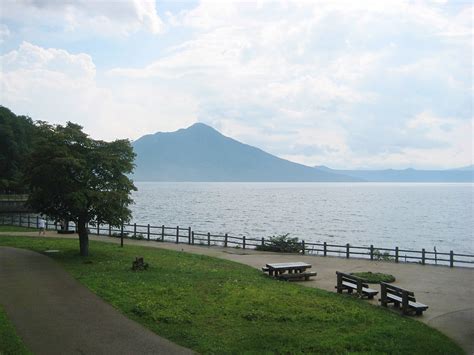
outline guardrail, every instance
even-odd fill
[[[252,249],[268,244],[270,240],[266,238],[251,238],[244,235],[238,236],[226,234],[216,234],[194,231],[189,227],[171,227],[163,225],[157,226],[133,223],[135,224],[124,224],[119,228],[104,224],[89,224],[89,230],[91,234],[122,238],[122,244],[124,238],[163,242],[183,243],[193,245],[229,247],[248,249]],[[300,253],[325,257],[330,256],[349,258],[358,258],[387,261],[425,264],[453,266],[469,266],[474,265],[474,255],[468,254],[454,253],[452,250],[448,252],[438,252],[435,247],[432,252],[425,249],[419,250],[404,249],[399,247],[389,248],[376,247],[372,245],[368,246],[355,246],[348,243],[343,245],[333,244],[325,242],[317,243],[300,240]],[[36,228],[39,224],[39,217],[35,215],[19,215],[0,215],[0,224]],[[60,230],[58,223],[46,218],[46,230]],[[69,228],[75,230],[75,225],[71,221]]]

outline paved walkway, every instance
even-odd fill
[[[7,314],[28,348],[35,354],[192,354],[191,351],[162,338],[135,322],[127,318],[76,281],[54,261],[46,256],[30,251],[14,248],[0,247],[0,302],[5,308]]]
[[[281,254],[229,248],[194,246],[183,244],[165,243],[131,240],[125,240],[125,246],[131,244],[175,250],[207,255],[234,261],[245,264],[259,269],[267,263],[275,262],[303,261],[313,265],[312,271],[319,273],[313,281],[301,282],[305,286],[321,288],[333,292],[336,280],[335,271],[350,272],[367,271],[388,273],[394,275],[397,280],[394,285],[412,290],[419,301],[430,306],[423,316],[414,318],[427,324],[443,332],[460,344],[468,354],[474,354],[474,302],[472,298],[474,291],[474,268],[453,268],[438,266],[370,261],[366,260]],[[101,236],[90,236],[90,240],[99,240],[112,243],[120,243],[120,239]],[[47,232],[47,237],[59,237],[56,233]],[[37,233],[14,233],[18,235],[37,235]],[[66,237],[78,239],[77,235],[70,235]],[[373,303],[377,303],[376,298]]]

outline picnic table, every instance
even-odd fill
[[[309,280],[309,276],[316,276],[316,272],[307,272],[305,271],[313,266],[307,263],[301,262],[291,262],[289,263],[274,263],[266,264],[266,267],[262,268],[263,272],[268,272],[270,276],[281,279],[288,280],[295,280],[300,279]]]

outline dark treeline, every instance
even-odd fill
[[[27,159],[33,148],[37,136],[38,130],[32,119],[26,116],[17,116],[6,107],[0,106],[0,194],[21,193],[27,193],[24,182],[24,171],[27,164]]]

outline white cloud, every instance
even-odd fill
[[[69,1],[41,0],[25,0],[16,2],[10,1],[2,3],[2,10],[1,17],[28,26],[53,28],[60,28],[66,32],[76,31],[97,36],[125,36],[140,30],[144,30],[156,34],[163,32],[164,24],[157,13],[155,1],[147,0],[94,1],[83,0]]]
[[[11,34],[9,29],[8,26],[4,25],[5,24],[0,24],[0,44],[4,42],[10,35]]]
[[[35,119],[63,124],[69,120],[83,125],[86,131],[94,137],[103,139],[126,138],[137,138],[142,135],[160,130],[174,130],[196,122],[196,105],[193,98],[172,90],[168,90],[152,85],[138,85],[126,82],[110,82],[105,85],[98,85],[96,68],[90,56],[83,54],[71,54],[64,50],[46,49],[24,41],[19,48],[0,57],[1,71],[0,101],[16,113],[30,115]]]
[[[156,58],[143,65],[132,59],[130,65],[114,65],[112,55],[106,72],[97,71],[90,57],[65,51],[22,45],[20,49],[6,54],[2,62],[5,80],[2,94],[23,114],[26,108],[46,119],[69,114],[110,138],[114,135],[134,137],[159,130],[173,130],[190,124],[197,120],[209,123],[228,135],[271,152],[308,165],[323,164],[336,167],[388,167],[421,166],[426,167],[468,165],[472,152],[472,98],[472,4],[436,2],[330,1],[302,1],[202,1],[193,9],[166,14],[170,30],[163,35],[166,40],[157,47],[147,41]],[[20,10],[27,11],[24,21],[40,14],[43,26],[59,20],[61,30],[90,31],[88,36],[98,33],[126,35],[138,31],[158,32],[164,30],[153,3],[125,1],[116,6],[109,2],[67,2],[55,7],[50,1],[9,6],[9,16]],[[121,42],[121,46],[131,50],[123,56],[132,56],[138,43],[128,43],[128,47]],[[56,111],[51,108],[66,102],[67,106]],[[66,97],[58,103],[55,92]],[[36,95],[41,98],[42,105],[33,102]]]

